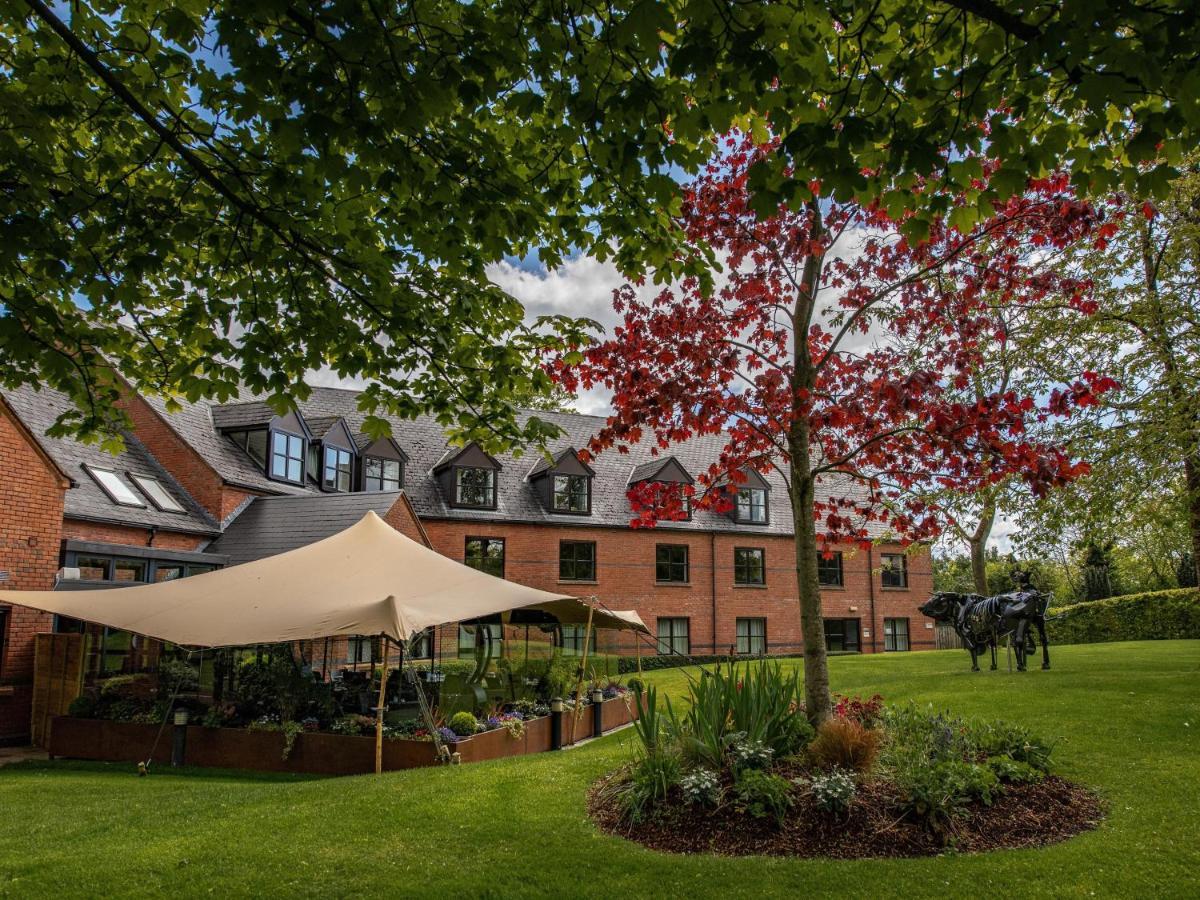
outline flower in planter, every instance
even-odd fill
[[[438,733],[444,743],[456,743],[459,739],[459,735],[448,727],[443,726],[438,729]]]

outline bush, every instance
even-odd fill
[[[734,783],[734,789],[739,809],[757,818],[773,817],[777,824],[782,824],[787,812],[793,805],[790,783],[783,777],[755,769],[748,769],[740,772]]]
[[[865,727],[856,720],[834,716],[825,721],[818,730],[816,738],[809,744],[809,752],[816,764],[825,770],[840,769],[859,772],[871,770],[879,755],[883,735],[878,731]]]
[[[82,694],[72,700],[67,711],[68,716],[83,718],[92,718],[96,716],[98,707],[98,702],[96,697],[90,694]]]
[[[1044,773],[1050,770],[1053,745],[1035,736],[1026,728],[1003,722],[991,722],[976,727],[973,738],[975,749],[986,756],[1006,756],[1017,762],[1025,764]]]
[[[158,696],[163,699],[169,699],[180,693],[192,693],[199,689],[199,678],[197,670],[185,661],[177,659],[162,659],[158,666]]]
[[[738,732],[726,737],[727,752],[732,766],[735,770],[746,769],[760,769],[765,770],[770,768],[774,754],[772,749],[761,742],[748,740],[744,733]]]
[[[857,789],[853,775],[838,769],[834,769],[829,772],[813,776],[809,784],[810,790],[818,807],[829,813],[845,813],[849,808]]]
[[[1054,608],[1047,624],[1048,636],[1051,644],[1073,644],[1133,640],[1200,639],[1200,589],[1188,588],[1129,595]]]
[[[662,654],[660,655],[643,657],[641,663],[642,671],[648,671],[687,666],[695,666],[737,662],[739,657],[726,655],[688,655]],[[618,674],[624,674],[638,671],[638,662],[636,657],[621,656],[617,658]],[[778,656],[771,659],[783,659],[796,657]],[[757,657],[745,657],[742,659],[757,659]]]
[[[849,697],[838,695],[834,695],[835,700],[833,714],[841,718],[853,720],[867,728],[876,728],[882,720],[883,700],[881,695],[875,694],[866,701],[857,696]]]
[[[644,755],[632,765],[628,779],[619,785],[622,814],[630,821],[634,823],[643,820],[650,811],[667,797],[672,787],[680,783],[682,771],[678,757],[672,753],[659,750],[651,754]]]
[[[454,714],[447,723],[450,730],[460,737],[468,737],[476,734],[479,730],[477,719],[473,714],[465,711],[461,711]]]
[[[1044,773],[1026,763],[1017,761],[1008,755],[992,756],[986,760],[986,764],[1001,782],[1014,783],[1032,783],[1042,780]]]

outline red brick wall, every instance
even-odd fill
[[[658,617],[687,616],[692,653],[727,652],[735,640],[737,617],[765,618],[770,653],[797,653],[802,647],[793,547],[791,538],[761,535],[713,535],[658,529],[646,530],[477,523],[425,520],[424,524],[435,550],[462,562],[467,537],[505,538],[505,577],[541,589],[598,598],[610,609],[636,609],[653,633]],[[827,618],[858,618],[861,622],[862,652],[883,652],[883,618],[908,618],[912,649],[932,649],[934,636],[916,607],[932,592],[932,576],[928,551],[915,552],[908,560],[908,589],[882,589],[878,553],[900,551],[885,545],[868,552],[843,548],[844,587],[823,589],[823,610]],[[559,540],[596,541],[597,583],[560,582],[558,578]],[[689,548],[689,582],[686,586],[655,584],[655,547],[659,544],[686,544]],[[734,585],[733,556],[734,547],[763,547],[767,572],[764,588]],[[713,550],[715,554],[715,637]],[[622,649],[632,651],[632,641],[625,640]],[[873,586],[875,615],[870,612]]]
[[[7,408],[0,402],[0,455],[5,471],[13,476],[0,481],[0,569],[9,574],[2,587],[20,590],[44,590],[52,588],[59,561],[63,503],[67,481],[41,454]],[[0,657],[0,743],[28,736],[30,722],[30,694],[33,669],[34,633],[49,629],[52,619],[50,615],[19,606],[9,608]]]
[[[197,550],[208,538],[193,534],[159,531],[155,532],[151,542],[150,537],[150,529],[138,526],[127,526],[68,519],[62,522],[62,538],[69,539],[91,541],[143,548],[149,546],[165,549],[187,551]]]
[[[226,487],[220,477],[191,446],[184,442],[143,398],[132,392],[126,392],[121,404],[133,422],[135,434],[157,459],[211,515],[221,521],[249,494]]]

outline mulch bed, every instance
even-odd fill
[[[649,819],[633,826],[621,822],[616,807],[605,804],[600,788],[613,776],[607,776],[594,785],[588,796],[589,812],[601,830],[635,841],[654,850],[685,854],[704,853],[727,856],[756,855],[850,859],[932,856],[950,851],[972,853],[1003,849],[1038,847],[1056,843],[1095,827],[1103,817],[1103,806],[1097,795],[1080,786],[1051,775],[1039,783],[1009,786],[990,807],[975,803],[955,821],[948,835],[936,835],[922,823],[906,820],[897,811],[898,798],[894,785],[877,779],[861,785],[847,814],[833,816],[817,808],[808,792],[798,786],[794,793],[795,804],[782,827],[737,811],[729,804],[717,809],[693,808],[674,797]]]

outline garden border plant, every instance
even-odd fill
[[[1001,722],[967,720],[911,704],[885,707],[881,698],[837,698],[833,715],[814,733],[804,713],[798,670],[786,673],[777,662],[720,665],[689,682],[689,701],[680,712],[651,685],[643,697],[634,695],[639,708],[632,759],[596,783],[588,796],[591,815],[601,828],[658,849],[683,852],[849,857],[931,855],[953,848],[972,851],[1051,844],[1094,826],[1103,813],[1099,799],[1088,790],[1050,774],[1053,745],[1019,726]]]

